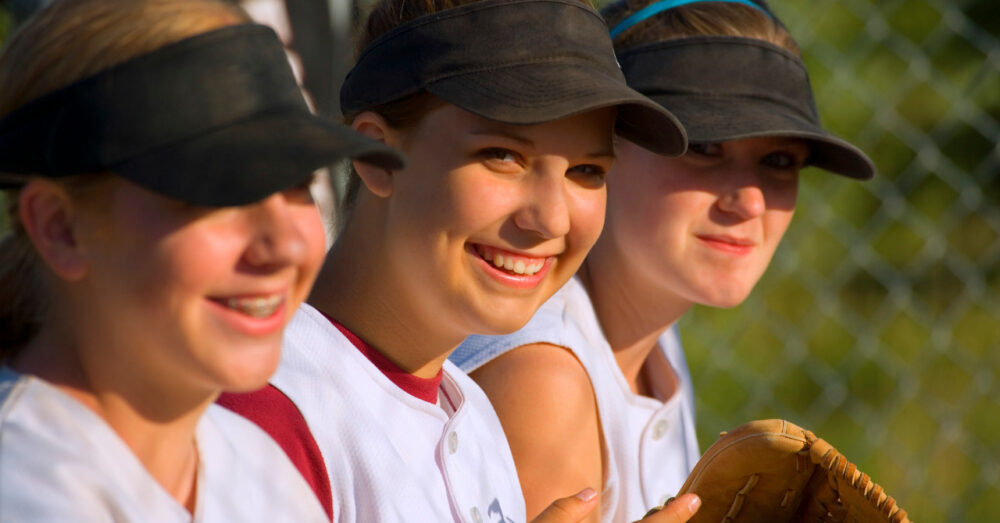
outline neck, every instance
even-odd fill
[[[663,332],[674,324],[691,307],[692,303],[660,287],[630,265],[628,256],[613,247],[603,235],[588,256],[578,274],[592,302],[603,332],[613,351],[620,369],[634,392],[640,389],[640,372]],[[615,275],[612,277],[601,277],[596,275]]]
[[[16,371],[40,377],[93,411],[109,425],[129,448],[156,481],[183,506],[193,513],[196,500],[196,483],[198,459],[195,443],[197,421],[216,397],[212,391],[191,392],[175,381],[158,379],[134,368],[126,361],[110,363],[129,351],[147,350],[137,344],[115,350],[116,340],[106,335],[96,339],[87,336],[87,329],[73,328],[72,322],[49,322],[11,365]]]
[[[437,375],[448,356],[464,338],[461,332],[441,329],[440,320],[434,316],[434,308],[416,300],[407,300],[406,279],[415,276],[396,269],[378,244],[369,240],[377,235],[356,233],[349,225],[330,250],[308,301],[314,307],[338,321],[405,371],[420,378],[431,378]]]

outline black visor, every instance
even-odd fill
[[[243,205],[306,181],[315,170],[347,156],[388,168],[402,167],[400,154],[343,126],[311,114],[291,72],[282,44],[272,30],[262,25],[244,24],[208,32],[170,45],[115,66],[24,105],[0,120],[0,187],[15,187],[29,176],[57,177],[110,171],[155,192],[193,204],[212,206]]]
[[[579,0],[486,0],[413,19],[376,39],[364,51],[341,88],[341,106],[344,114],[352,114],[424,91],[484,118],[511,124],[538,124],[605,107],[618,106],[617,130],[622,136],[661,154],[680,155],[687,148],[684,130],[672,114],[627,86],[615,58],[607,27],[598,13]]]
[[[622,52],[619,57],[629,84],[675,114],[685,126],[690,143],[717,142],[760,136],[784,136],[802,139],[811,146],[808,164],[852,178],[869,179],[875,175],[875,166],[865,153],[853,145],[828,133],[821,127],[806,69],[800,59],[786,50],[758,39],[726,36],[706,36],[676,39],[637,47]]]

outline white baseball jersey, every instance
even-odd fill
[[[680,489],[700,455],[695,432],[693,394],[690,376],[675,328],[668,329],[659,339],[659,345],[681,383],[672,397],[659,399],[633,394],[614,357],[613,351],[604,337],[590,299],[579,280],[574,278],[544,304],[525,327],[513,334],[502,336],[470,336],[450,358],[464,370],[470,372],[501,354],[519,346],[536,343],[547,343],[569,349],[582,364],[593,384],[603,435],[606,460],[604,488],[602,494],[602,522],[629,522],[637,520],[650,508],[661,504]]]
[[[97,414],[43,380],[4,368],[0,368],[0,522],[47,522],[319,522],[328,521],[308,486],[281,450],[269,437],[248,421],[213,404],[202,417],[195,432],[199,455],[195,515],[191,514],[157,483],[118,435]]]
[[[395,384],[356,347],[335,325],[312,306],[301,305],[285,333],[282,361],[271,383],[292,400],[304,417],[321,452],[330,477],[335,522],[398,522],[402,521],[524,522],[526,511],[511,453],[496,415],[482,390],[453,364],[445,362],[436,404],[417,398]]]

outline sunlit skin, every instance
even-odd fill
[[[625,374],[637,391],[639,370],[660,334],[694,304],[731,308],[743,302],[763,275],[792,219],[797,195],[799,173],[809,155],[808,144],[792,138],[760,137],[720,143],[693,144],[688,153],[678,158],[661,157],[624,140],[618,145],[620,159],[609,187],[609,211],[605,230],[580,273],[597,310],[605,334],[614,349]],[[622,276],[614,279],[601,277],[610,270]]]
[[[601,232],[606,202],[605,177],[614,160],[612,138],[614,110],[595,111],[540,125],[516,126],[491,122],[448,104],[428,112],[414,129],[395,129],[375,113],[362,113],[353,120],[355,130],[403,150],[409,160],[406,169],[390,172],[354,162],[363,186],[348,222],[328,256],[308,302],[339,321],[409,373],[426,378],[438,374],[445,359],[464,338],[473,333],[496,334],[512,332],[525,324],[539,307],[574,274]],[[545,499],[545,506],[530,514],[536,523],[577,522],[598,512],[599,495],[584,481]],[[669,523],[686,521],[692,510],[690,495],[643,521]],[[523,275],[498,269],[486,259],[500,254],[537,266],[537,273]]]
[[[196,207],[155,194],[111,175],[87,191],[87,198],[74,199],[52,182],[34,181],[21,194],[21,217],[48,270],[53,305],[40,332],[13,364],[14,369],[42,377],[85,404],[106,420],[163,486],[190,508],[196,459],[192,432],[202,412],[222,390],[245,391],[263,387],[279,362],[282,329],[306,295],[322,261],[325,240],[321,220],[305,185],[281,192],[249,206],[219,208]]]
[[[470,333],[509,333],[524,325],[539,306],[573,275],[601,231],[606,201],[605,176],[613,161],[613,108],[594,111],[538,125],[520,126],[492,122],[447,103],[430,111],[413,129],[395,130],[375,113],[363,113],[353,122],[356,130],[401,149],[408,158],[407,168],[391,173],[356,164],[365,185],[350,219],[329,256],[310,301],[345,324],[403,368],[419,376],[434,376],[449,353]],[[531,276],[497,268],[483,256],[494,258],[496,254],[512,257],[539,270]]]
[[[794,139],[767,137],[712,144],[694,144],[688,153],[678,158],[661,157],[624,140],[619,145],[620,159],[609,182],[609,208],[606,229],[594,251],[588,258],[588,267],[599,269],[613,260],[615,269],[624,270],[642,282],[642,294],[651,294],[659,301],[665,298],[718,307],[732,307],[743,301],[763,274],[792,218],[797,194],[798,173],[808,154],[807,145]]]
[[[809,153],[805,143],[792,139],[767,137],[711,144],[693,144],[686,155],[676,158],[662,157],[622,139],[618,144],[616,163],[608,178],[608,212],[604,231],[578,273],[593,302],[601,327],[633,392],[650,396],[669,397],[677,387],[676,375],[655,347],[659,336],[695,303],[728,308],[741,303],[764,273],[793,215],[800,171]],[[601,491],[604,458],[599,421],[593,389],[585,370],[569,351],[561,351],[544,344],[531,344],[507,352],[471,374],[486,391],[498,412],[512,448],[528,506],[529,516],[541,510],[554,498],[583,483]],[[566,463],[554,468],[550,463]]]

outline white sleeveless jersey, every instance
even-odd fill
[[[279,447],[265,433],[246,420],[215,405],[210,406],[197,425],[196,438],[200,459],[197,475],[196,511],[193,516],[157,483],[123,441],[96,413],[41,379],[19,373],[0,367],[0,522],[289,522],[318,522],[329,521],[308,486]]]
[[[680,385],[672,397],[660,400],[632,393],[602,332],[590,299],[578,279],[574,278],[542,306],[526,326],[513,334],[502,336],[470,336],[452,355],[452,361],[468,373],[503,353],[520,346],[536,343],[546,343],[568,348],[583,365],[593,385],[603,433],[606,462],[601,511],[603,522],[629,522],[638,520],[650,508],[661,504],[680,489],[700,455],[695,432],[693,394],[689,372],[675,327],[667,330],[659,339],[659,345],[680,381]]]
[[[526,510],[510,450],[498,419],[483,391],[453,364],[445,362],[437,406],[412,396],[392,382],[351,343],[328,319],[310,305],[302,305],[286,330],[281,366],[271,382],[294,402],[306,420],[323,457],[332,485],[334,522],[462,521],[467,522],[525,522]]]

